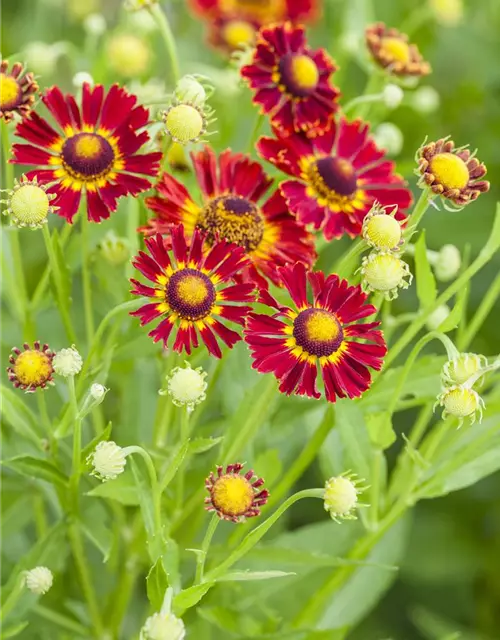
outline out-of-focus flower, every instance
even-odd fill
[[[387,107],[391,109],[396,109],[401,103],[404,97],[404,92],[402,88],[397,85],[393,84],[387,84],[384,89],[382,93],[384,102]]]
[[[87,457],[87,464],[93,467],[91,474],[104,482],[115,479],[124,471],[126,464],[126,456],[122,448],[112,441],[101,441],[96,447],[94,451]]]
[[[8,358],[11,365],[7,370],[9,380],[13,383],[14,387],[23,389],[27,392],[35,392],[37,388],[45,389],[47,385],[53,384],[53,369],[52,362],[55,354],[49,348],[47,344],[41,345],[39,341],[35,341],[32,349],[27,342],[23,346],[23,351],[15,347],[12,350],[13,354]]]
[[[428,188],[435,194],[440,195],[445,201],[450,201],[455,208],[460,208],[478,198],[480,194],[489,190],[490,182],[481,179],[488,173],[485,165],[479,161],[469,149],[465,147],[455,148],[455,143],[447,137],[424,145],[418,151],[416,157],[418,164],[416,173],[419,177],[418,185],[422,188]]]
[[[463,18],[464,10],[463,0],[428,0],[431,9],[437,21],[444,26],[455,26],[461,22]]]
[[[488,364],[485,356],[472,353],[462,353],[453,359],[446,362],[441,373],[441,377],[443,385],[463,385],[473,376]]]
[[[375,130],[373,134],[373,138],[378,147],[386,151],[391,156],[396,156],[400,154],[403,148],[404,140],[403,133],[397,126],[389,122],[381,123]]]
[[[329,479],[325,484],[324,503],[324,508],[336,522],[340,523],[341,520],[356,519],[356,509],[359,505],[357,496],[367,488],[361,485],[364,481],[356,477],[355,474],[346,473]]]
[[[160,390],[161,395],[169,395],[176,406],[186,406],[188,411],[193,411],[195,406],[207,399],[205,394],[207,387],[207,383],[205,379],[207,375],[200,366],[194,370],[186,360],[185,367],[175,367],[167,377],[167,390]]]
[[[249,263],[243,249],[225,241],[215,242],[208,253],[203,253],[203,238],[197,230],[193,233],[188,247],[183,225],[179,224],[171,231],[172,252],[168,252],[161,234],[146,240],[147,253],[141,251],[132,264],[156,286],[150,287],[132,279],[132,294],[149,297],[152,301],[130,314],[140,318],[142,326],[161,317],[161,322],[149,334],[155,342],[162,340],[166,348],[173,329],[177,327],[176,337],[172,349],[190,354],[192,347],[197,347],[199,335],[211,354],[219,358],[223,356],[217,338],[218,337],[230,348],[241,339],[240,335],[223,324],[218,318],[241,325],[245,325],[245,318],[251,308],[245,304],[254,299],[254,284],[231,284],[236,276]]]
[[[90,388],[90,392],[89,390],[90,395],[94,401],[101,402],[103,398],[104,398],[107,391],[106,387],[98,383],[93,383]]]
[[[117,33],[110,38],[107,44],[106,51],[110,68],[119,75],[125,78],[134,78],[142,76],[148,69],[151,61],[151,49],[145,41],[136,35],[129,33]]]
[[[83,364],[83,360],[78,352],[73,345],[71,348],[61,349],[55,354],[52,361],[52,365],[55,372],[57,374],[64,377],[76,376],[81,370]]]
[[[147,619],[141,630],[140,640],[184,640],[186,632],[184,624],[182,620],[171,613],[164,613],[160,612],[154,614]]]
[[[461,268],[461,263],[462,263],[460,251],[455,245],[447,244],[441,247],[440,251],[436,253],[434,259],[430,260],[430,261],[433,266],[435,275],[438,280],[442,282],[447,282],[455,278],[458,274]]]
[[[174,171],[185,172],[189,172],[191,168],[185,151],[184,146],[179,143],[173,142],[169,147],[166,155],[167,161],[170,167]]]
[[[23,57],[26,61],[27,65],[33,73],[39,74],[43,76],[49,76],[54,73],[58,59],[67,51],[67,43],[61,42],[50,44],[40,41],[32,41],[24,48]]]
[[[375,306],[366,303],[367,298],[359,286],[353,287],[336,275],[331,275],[326,278],[322,272],[306,272],[306,267],[299,262],[292,266],[280,268],[279,272],[295,308],[281,305],[267,291],[261,291],[260,302],[269,306],[273,311],[273,315],[251,313],[247,321],[245,339],[250,348],[254,360],[253,367],[263,373],[272,372],[280,382],[279,389],[282,393],[304,395],[320,399],[321,393],[315,388],[318,364],[324,381],[326,399],[334,403],[337,397],[358,397],[369,388],[371,381],[369,367],[377,370],[381,368],[386,347],[382,332],[377,329],[379,322],[357,323],[359,319],[366,318],[376,312]],[[307,297],[307,282],[310,286],[313,294],[312,302]]]
[[[73,96],[69,95],[64,96],[58,87],[53,87],[41,98],[61,129],[56,130],[34,111],[16,126],[16,135],[31,144],[14,144],[13,149],[13,163],[35,165],[35,169],[28,174],[32,180],[35,176],[43,184],[51,183],[49,191],[57,196],[52,204],[58,207],[56,213],[71,222],[78,209],[82,194],[86,194],[86,210],[89,220],[97,222],[109,217],[111,211],[116,211],[118,197],[130,194],[135,196],[150,187],[150,181],[141,176],[156,176],[162,153],[137,154],[137,150],[150,139],[144,128],[148,123],[149,111],[136,103],[136,97],[114,84],[106,94],[102,85],[96,85],[93,89],[85,83],[82,90],[82,109],[78,107]]]
[[[34,78],[33,73],[27,72],[21,63],[15,62],[9,71],[9,62],[3,59],[0,66],[0,119],[4,119],[5,122],[9,122],[15,113],[24,118],[30,112],[39,88]]]
[[[313,131],[315,136],[329,128],[333,115],[338,107],[336,102],[341,92],[329,82],[330,75],[337,69],[324,49],[312,50],[307,44],[303,27],[296,27],[288,23],[262,29],[259,33],[257,45],[251,63],[240,70],[242,76],[254,92],[253,101],[270,117],[272,125],[284,135],[299,131]]]
[[[94,86],[94,79],[88,72],[82,71],[75,74],[72,79],[72,83],[75,88],[82,88],[85,83],[92,87]]]
[[[82,21],[86,17],[92,14],[99,12],[100,6],[100,0],[85,0],[83,3],[82,0],[66,0],[65,5],[69,15],[74,21]]]
[[[158,4],[158,0],[125,0],[124,3],[125,8],[130,11],[139,11],[142,9],[150,7],[156,4]]]
[[[375,144],[369,133],[369,125],[358,119],[351,122],[342,117],[337,122],[333,122],[329,131],[314,137],[307,137],[303,134],[295,134],[285,137],[276,132],[277,138],[262,137],[257,144],[259,155],[293,178],[281,183],[280,188],[292,213],[296,214],[301,224],[312,224],[316,229],[321,228],[326,239],[339,238],[345,233],[354,238],[360,234],[363,220],[376,200],[382,205],[398,205],[397,219],[403,219],[412,201],[412,195],[403,178],[394,172],[395,166]]]
[[[8,216],[13,224],[19,227],[28,227],[34,229],[40,228],[47,223],[48,215],[55,212],[55,207],[51,206],[50,202],[55,199],[56,195],[47,193],[48,187],[39,184],[36,177],[32,180],[23,175],[19,181],[16,180],[13,189],[8,191],[8,198],[0,200],[1,203],[8,204],[3,214]]]
[[[100,252],[105,260],[109,263],[116,266],[122,265],[130,259],[131,255],[130,243],[127,238],[117,236],[113,230],[109,230],[105,235],[99,246]]]
[[[455,385],[453,386],[444,388],[441,394],[439,395],[436,403],[444,407],[442,417],[445,418],[449,415],[459,418],[459,427],[463,422],[464,418],[468,417],[473,425],[479,416],[479,422],[481,422],[483,411],[485,405],[483,400],[476,391],[466,385]]]
[[[316,257],[313,236],[304,229],[288,211],[284,200],[278,190],[262,203],[262,199],[272,182],[258,162],[253,161],[246,155],[225,150],[217,157],[211,148],[207,147],[202,151],[191,155],[195,174],[198,180],[203,200],[201,205],[194,200],[183,185],[167,173],[163,174],[156,187],[157,195],[146,200],[147,206],[157,214],[157,218],[150,220],[148,233],[158,232],[165,233],[174,225],[182,221],[187,235],[191,237],[195,229],[199,229],[205,236],[205,244],[211,246],[217,237],[242,246],[251,261],[252,271],[256,270],[279,284],[276,268],[290,262],[301,261],[311,267]]]
[[[150,11],[145,11],[137,10],[130,13],[127,18],[127,27],[131,32],[149,36],[158,30],[158,24],[155,18]],[[157,1],[153,0],[150,6]]]
[[[363,221],[362,232],[363,237],[369,246],[378,249],[388,251],[395,251],[399,249],[403,241],[403,237],[401,221],[396,219],[397,206],[391,207],[390,206],[382,207],[376,202]]]
[[[42,595],[48,592],[52,586],[53,582],[53,574],[46,566],[39,566],[25,572],[24,576],[25,584],[29,591],[37,595]]]
[[[158,78],[152,78],[144,83],[135,80],[127,85],[131,93],[135,95],[140,103],[147,105],[152,103],[156,103],[162,100],[167,101],[166,89],[165,82]]]
[[[394,75],[403,76],[421,76],[428,75],[431,71],[430,64],[424,60],[415,44],[410,44],[408,36],[393,28],[389,28],[383,23],[377,23],[367,27],[365,32],[366,42],[368,48],[375,62],[381,67]]]
[[[426,321],[426,327],[429,331],[433,331],[438,329],[443,322],[447,319],[450,314],[450,308],[446,305],[440,305],[429,315]]]
[[[407,289],[410,285],[413,278],[408,265],[403,260],[393,253],[382,251],[374,251],[369,256],[365,256],[362,261],[361,271],[362,275],[362,287],[364,291],[371,292],[378,292],[383,293],[386,299],[391,300],[397,297],[400,289]]]
[[[411,104],[415,110],[425,115],[435,112],[439,108],[440,102],[440,95],[432,86],[423,86],[416,89],[411,97]]]
[[[210,495],[205,500],[207,510],[216,512],[221,519],[237,522],[243,522],[246,518],[260,515],[260,507],[266,504],[269,496],[268,490],[261,488],[264,483],[263,479],[255,475],[253,470],[249,470],[244,476],[240,473],[244,465],[239,463],[227,465],[225,471],[223,466],[218,466],[216,476],[212,471],[205,481],[205,485]]]
[[[90,34],[97,36],[101,36],[106,30],[107,26],[105,17],[99,13],[94,13],[89,15],[84,19],[83,24],[85,30]]]

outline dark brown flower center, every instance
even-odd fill
[[[185,268],[174,273],[170,278],[166,286],[165,293],[165,298],[167,303],[172,310],[178,314],[181,319],[193,321],[199,320],[209,315],[214,305],[216,297],[215,287],[209,277],[197,269]]]
[[[62,150],[62,157],[65,167],[72,176],[82,180],[88,180],[93,179],[107,173],[111,167],[115,158],[115,154],[109,142],[103,136],[93,133],[79,133],[65,140]]]

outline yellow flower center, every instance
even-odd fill
[[[231,20],[225,24],[222,30],[222,34],[223,38],[230,48],[235,49],[243,45],[249,45],[253,44],[255,37],[255,29],[251,24],[243,20]]]
[[[400,38],[394,37],[386,37],[382,39],[380,51],[381,53],[397,62],[406,63],[410,62],[410,51],[407,43]]]
[[[406,273],[403,262],[396,256],[389,254],[379,254],[373,260],[369,260],[366,264],[363,271],[364,277],[366,281],[374,290],[381,291],[390,291],[398,287],[401,283]]]
[[[165,289],[165,300],[172,310],[183,320],[195,321],[206,317],[211,313],[216,297],[215,287],[209,277],[197,269],[186,268],[175,272],[170,278]]]
[[[177,285],[177,295],[189,305],[197,305],[205,300],[207,296],[207,286],[204,280],[194,275],[189,275],[180,280]]]
[[[10,207],[14,216],[18,222],[28,225],[37,225],[46,219],[49,209],[49,200],[45,191],[36,185],[24,184],[19,189],[15,190],[10,200]]]
[[[29,386],[39,386],[45,382],[50,378],[52,371],[52,366],[49,357],[43,352],[35,350],[26,350],[18,355],[13,366],[14,373],[17,379],[21,384]]]
[[[82,134],[78,139],[75,144],[75,151],[78,156],[82,158],[89,158],[91,159],[96,157],[100,154],[102,150],[102,146],[101,141],[99,137],[93,134]]]
[[[294,55],[291,60],[291,73],[296,83],[304,89],[311,89],[316,87],[319,77],[319,71],[314,61],[308,55]]]
[[[20,86],[16,79],[11,76],[1,73],[0,76],[0,108],[3,108],[7,107],[12,108],[16,106],[22,94],[22,91]]]
[[[444,406],[446,411],[450,414],[457,417],[466,417],[474,413],[479,408],[478,398],[477,394],[471,389],[458,387],[460,388],[451,389],[444,397]]]
[[[374,246],[381,249],[395,249],[399,244],[401,239],[402,233],[401,227],[398,221],[393,217],[389,215],[382,214],[373,216],[368,219],[365,226],[365,236],[370,242]]]
[[[297,345],[303,349],[306,353],[318,357],[329,356],[340,348],[343,338],[343,332],[342,327],[335,315],[327,310],[318,308],[309,308],[300,312],[294,321],[293,328],[293,336]]]
[[[167,131],[174,140],[183,144],[196,141],[205,132],[205,120],[202,113],[198,109],[193,106],[185,104],[180,104],[170,108],[166,113],[164,119]]]
[[[217,479],[214,484],[211,491],[211,497],[213,505],[216,509],[225,515],[232,516],[239,516],[243,515],[249,510],[253,503],[254,493],[253,489],[249,481],[243,476],[232,474],[226,474]]]
[[[256,250],[262,240],[264,232],[264,218],[256,205],[245,198],[235,195],[228,195],[215,198],[208,202],[198,217],[196,226],[206,234],[206,241],[211,245],[217,236],[241,246],[248,252]]]
[[[338,321],[328,312],[318,311],[309,315],[305,323],[305,327],[308,338],[313,341],[324,341],[337,338],[341,330]]]
[[[449,189],[462,189],[466,187],[470,179],[468,167],[462,159],[453,153],[445,152],[435,155],[430,162],[430,170],[440,184]]]

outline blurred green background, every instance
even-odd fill
[[[405,137],[402,151],[395,157],[400,171],[415,185],[413,154],[427,135],[431,140],[451,134],[457,145],[469,144],[487,166],[492,190],[468,208],[456,213],[430,210],[425,221],[428,247],[436,250],[450,242],[462,249],[469,243],[473,256],[481,249],[491,227],[495,204],[500,198],[500,39],[500,0],[471,0],[463,5],[463,16],[453,25],[434,15],[424,0],[324,0],[324,18],[310,28],[311,39],[317,46],[325,46],[342,67],[334,79],[341,87],[344,103],[363,91],[367,74],[358,61],[364,57],[362,34],[364,26],[375,18],[395,27],[407,26],[426,59],[432,63],[433,73],[420,84],[435,88],[441,104],[426,114],[415,108],[414,89],[407,89],[403,105],[391,113],[374,112],[376,119],[396,123]],[[496,474],[467,490],[434,501],[420,504],[414,512],[410,541],[400,574],[382,602],[351,636],[355,640],[382,640],[451,639],[454,631],[461,631],[463,640],[500,639],[500,476]],[[4,0],[2,8],[2,47],[4,57],[32,62],[42,87],[57,84],[70,91],[75,72],[89,72],[98,83],[126,82],[132,89],[165,96],[172,88],[168,65],[158,33],[144,16],[126,14],[118,0]],[[211,140],[217,150],[230,146],[236,150],[245,150],[255,116],[247,91],[238,88],[224,58],[207,48],[203,41],[204,24],[190,16],[184,1],[164,3],[173,25],[179,49],[182,72],[210,74],[217,88],[212,104],[217,113],[217,133]],[[117,33],[133,33],[144,41],[150,58],[139,78],[128,78],[131,68],[120,76],[110,63],[108,42]],[[491,355],[500,353],[499,308],[498,304],[473,343],[473,351]],[[473,280],[469,311],[470,316],[499,272],[500,261],[498,257]],[[35,284],[38,268],[44,261],[43,251],[35,236],[27,239],[25,256],[29,284]],[[15,327],[5,324],[1,342],[5,349],[20,341]],[[92,32],[90,14],[104,15],[106,31],[101,35]],[[400,313],[413,309],[415,302],[412,295],[403,295],[395,306]],[[115,289],[118,303],[127,287],[124,281]],[[47,341],[51,338],[50,314],[46,311]],[[109,308],[109,297],[98,301],[104,311]],[[307,515],[298,513],[296,525],[302,524]],[[126,229],[125,211],[117,223]],[[157,78],[158,82],[143,87],[149,78]]]

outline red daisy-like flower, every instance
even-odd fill
[[[299,131],[306,131],[314,137],[330,127],[333,115],[337,108],[336,100],[340,94],[339,90],[330,84],[329,77],[337,69],[324,49],[314,51],[308,48],[303,27],[295,26],[288,22],[283,25],[276,25],[260,30],[252,61],[249,65],[242,67],[241,74],[255,94],[253,99],[254,103],[260,105],[263,113],[268,114],[274,127],[278,129],[283,136]]]
[[[176,338],[172,348],[176,351],[191,354],[191,347],[198,347],[198,333],[211,354],[219,358],[222,354],[217,337],[230,348],[242,338],[239,334],[225,326],[219,319],[223,319],[244,326],[247,314],[252,308],[243,304],[254,300],[254,283],[232,284],[233,278],[246,266],[248,261],[243,249],[225,241],[216,242],[207,254],[202,252],[203,238],[198,231],[194,231],[188,248],[182,224],[172,230],[172,252],[167,251],[164,240],[160,234],[145,241],[149,254],[141,251],[133,261],[133,265],[149,280],[154,283],[155,287],[147,286],[131,278],[133,294],[150,298],[154,301],[131,313],[141,319],[142,326],[158,318],[163,319],[149,334],[155,342],[162,340],[166,348],[173,327],[178,326]]]
[[[134,196],[150,187],[150,182],[139,175],[155,176],[158,172],[161,153],[137,154],[138,150],[150,139],[146,130],[140,131],[148,122],[150,111],[137,104],[137,98],[114,84],[106,94],[102,85],[97,85],[93,88],[83,84],[81,109],[72,95],[63,95],[58,87],[51,87],[41,99],[56,121],[59,129],[54,129],[47,121],[34,112],[17,125],[16,134],[31,144],[14,144],[12,163],[36,165],[37,169],[26,174],[29,179],[37,178],[41,184],[52,183],[47,192],[58,195],[53,203],[57,208],[57,213],[71,222],[78,209],[82,194],[86,194],[88,219],[97,222],[109,217],[111,211],[116,211],[118,197],[130,194]]]
[[[201,151],[191,154],[194,170],[202,193],[203,203],[198,205],[184,186],[169,174],[164,173],[156,187],[157,195],[146,199],[147,206],[156,213],[157,217],[149,221],[149,227],[142,229],[148,233],[167,233],[174,224],[182,223],[189,238],[197,228],[205,235],[205,243],[210,247],[217,237],[235,243],[243,248],[251,262],[251,276],[255,276],[255,270],[279,284],[276,267],[300,261],[311,267],[316,258],[313,236],[297,223],[295,216],[291,215],[279,190],[274,191],[271,196],[259,204],[272,182],[258,162],[253,161],[246,155],[225,150],[218,158],[210,146]],[[265,281],[259,279],[261,286],[265,286]]]
[[[381,206],[398,205],[397,219],[404,219],[406,209],[412,204],[412,195],[403,178],[394,172],[395,164],[387,159],[383,150],[378,149],[373,139],[369,134],[369,125],[358,119],[351,122],[342,117],[339,122],[333,122],[330,130],[314,138],[309,138],[303,134],[281,137],[280,132],[275,131],[276,138],[262,137],[256,145],[260,155],[294,179],[282,182],[280,188],[292,212],[297,214],[299,222],[313,225],[316,229],[321,228],[327,240],[340,237],[345,233],[352,237],[360,234],[364,218],[376,200]]]
[[[33,73],[26,71],[23,65],[19,62],[14,63],[9,72],[9,64],[7,60],[1,60],[0,69],[0,118],[6,122],[10,121],[15,113],[24,118],[31,110],[35,101],[35,96],[39,88]]]
[[[367,297],[358,286],[350,286],[346,280],[340,280],[337,275],[324,276],[322,272],[307,272],[303,264],[280,268],[280,274],[296,308],[280,305],[267,291],[261,292],[261,302],[278,311],[272,315],[252,313],[248,317],[245,337],[254,358],[253,368],[265,373],[272,372],[280,382],[280,391],[289,395],[293,393],[318,398],[322,396],[316,387],[317,366],[321,368],[326,399],[334,403],[337,397],[358,397],[370,386],[371,378],[368,367],[379,370],[387,350],[382,332],[377,329],[379,322],[354,324],[376,312],[375,306],[366,303]],[[308,299],[307,282],[312,290],[312,302]]]

